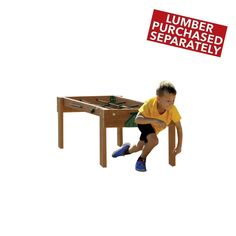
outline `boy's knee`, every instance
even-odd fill
[[[157,145],[158,145],[158,140],[156,136],[157,135],[150,135],[148,138],[147,136],[148,144],[154,147]]]
[[[158,144],[158,139],[153,139],[151,142],[153,147],[157,146]]]

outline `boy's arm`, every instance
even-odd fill
[[[180,120],[179,122],[175,123],[176,129],[177,127],[178,142],[178,143],[175,149],[174,150],[175,154],[177,154],[181,152],[182,145],[183,133],[182,128]]]
[[[161,126],[159,127],[165,128],[166,126],[166,124],[162,121],[158,119],[151,118],[147,118],[142,115],[142,113],[138,112],[138,113],[135,119],[135,123],[138,124],[144,124],[157,123]]]
[[[136,124],[149,124],[155,121],[155,119],[151,118],[147,118],[142,115],[142,113],[138,112],[138,113],[135,119]]]

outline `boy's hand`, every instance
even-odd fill
[[[175,155],[179,154],[181,151],[181,147],[176,147],[174,150]]]
[[[161,120],[157,119],[156,118],[156,123],[161,127],[159,128],[164,128],[162,129],[166,128],[166,123]]]

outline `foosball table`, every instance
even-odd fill
[[[63,137],[63,133],[64,125],[63,116],[64,112],[86,112],[95,115],[99,116],[100,124],[100,165],[103,167],[107,167],[107,163],[106,140],[107,137],[106,132],[106,128],[114,127],[117,128],[117,145],[120,146],[123,144],[123,127],[137,127],[135,120],[139,107],[144,103],[137,101],[133,100],[121,97],[122,96],[114,96],[89,96],[57,97],[58,126],[58,144],[59,148],[63,148],[64,144]],[[175,126],[172,121],[168,127],[169,155],[169,164],[174,167],[176,163],[176,157],[173,151],[175,147]]]

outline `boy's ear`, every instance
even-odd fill
[[[158,102],[160,99],[160,97],[157,95],[156,97]]]

